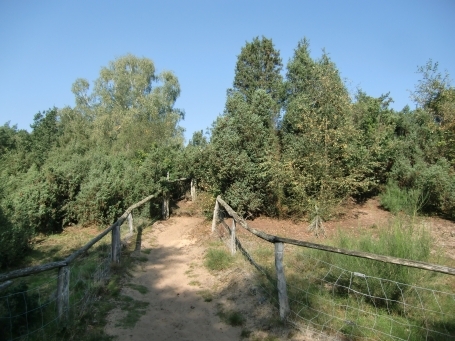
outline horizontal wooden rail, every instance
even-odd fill
[[[64,261],[60,261],[56,262],[52,262],[41,265],[16,270],[3,274],[0,275],[0,282],[6,281],[12,279],[26,276],[41,272],[50,270],[55,268],[59,268],[67,265],[68,264]]]
[[[438,272],[451,275],[455,275],[455,268],[434,264],[406,259],[380,255],[364,252],[348,250],[315,243],[280,237],[263,232],[250,227],[248,225],[219,195],[217,201],[227,212],[233,218],[243,227],[248,231],[262,239],[272,243],[278,243],[280,242],[324,251],[373,260],[382,262],[389,263]]]
[[[4,282],[0,284],[0,291],[5,289],[11,285],[14,282],[10,280],[5,282]]]
[[[154,194],[147,197],[135,204],[129,207],[121,217],[117,221],[102,232],[97,236],[91,240],[81,248],[76,251],[63,260],[55,262],[48,263],[41,265],[15,270],[4,274],[0,274],[0,282],[1,282],[20,277],[22,277],[62,267],[67,266],[77,258],[89,249],[96,243],[109,233],[114,227],[119,226],[125,221],[130,213],[135,209],[141,206],[147,202],[158,196],[158,194]]]

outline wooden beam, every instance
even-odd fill
[[[129,228],[129,234],[133,234],[134,230],[133,219],[132,213],[133,212],[129,213],[127,217]]]
[[[129,207],[121,217],[115,223],[110,226],[105,230],[82,247],[70,255],[64,260],[56,262],[47,263],[42,265],[30,267],[22,269],[16,270],[6,273],[0,275],[0,282],[1,282],[16,278],[23,277],[37,273],[50,270],[64,266],[68,265],[78,257],[84,253],[89,249],[97,242],[110,232],[115,225],[117,224],[121,225],[127,218],[128,214],[130,214],[133,210],[158,197],[158,194],[153,194],[136,203]]]
[[[0,285],[0,291],[5,289],[9,287],[9,286],[14,282],[10,280],[5,282],[1,284]]]
[[[281,320],[285,321],[290,311],[289,303],[287,293],[286,280],[284,271],[283,258],[284,244],[280,242],[274,244],[275,246],[275,265],[277,277],[277,284],[278,296],[280,315]]]
[[[48,263],[41,265],[30,267],[22,269],[16,270],[3,274],[0,275],[0,282],[6,281],[9,280],[16,278],[23,277],[49,270],[62,267],[67,265],[67,262],[63,261],[57,261],[59,262],[54,262]]]
[[[455,275],[455,268],[418,261],[393,257],[358,251],[354,251],[303,241],[275,236],[255,229],[248,226],[246,222],[241,218],[237,214],[230,206],[219,197],[218,196],[217,200],[229,214],[232,217],[248,231],[262,239],[272,243],[280,242],[315,249],[362,258],[364,258],[382,262],[389,263],[438,272],[453,275]]]
[[[70,266],[64,266],[59,269],[58,277],[57,290],[57,304],[58,316],[60,321],[67,321],[69,316],[69,296],[70,274]]]
[[[117,263],[121,262],[120,261],[121,246],[120,233],[120,225],[116,224],[114,224],[114,226],[112,230],[111,245],[111,258],[112,262]]]
[[[231,253],[233,256],[236,252],[236,223],[235,219],[232,219],[232,226],[230,231],[231,233]]]
[[[214,232],[218,223],[219,219],[219,206],[218,197],[215,203],[215,206],[213,215],[212,226],[212,233]]]

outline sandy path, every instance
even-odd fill
[[[127,287],[121,292],[137,300],[150,302],[145,315],[140,318],[133,329],[123,329],[116,326],[116,321],[125,313],[115,309],[109,317],[106,332],[110,335],[117,336],[116,340],[135,340],[139,341],[152,340],[239,340],[241,330],[222,323],[216,314],[217,310],[215,302],[205,302],[199,293],[204,288],[210,288],[214,278],[202,266],[204,249],[196,244],[190,238],[188,234],[192,229],[198,227],[202,228],[202,219],[191,217],[179,217],[155,224],[150,232],[145,229],[142,241],[142,249],[152,247],[150,255],[140,254],[148,257],[147,262],[142,263],[133,273],[131,283],[145,286],[150,290],[144,295]]]

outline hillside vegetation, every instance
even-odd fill
[[[245,44],[238,57],[232,89],[228,89],[224,113],[214,121],[208,136],[196,131],[186,147],[179,122],[184,118],[184,111],[174,107],[181,90],[177,77],[168,71],[157,74],[152,60],[128,55],[118,58],[102,68],[92,87],[86,79],[78,79],[71,85],[75,98],[75,107],[53,108],[36,114],[29,133],[7,123],[0,128],[0,266],[6,268],[19,264],[34,235],[57,233],[71,224],[112,223],[128,206],[157,190],[173,192],[177,190],[164,181],[169,171],[172,178],[189,177],[197,179],[199,188],[205,191],[208,212],[213,209],[213,199],[219,194],[246,218],[262,215],[313,219],[315,213],[328,220],[347,198],[363,198],[380,193],[383,206],[394,212],[439,214],[455,219],[455,88],[450,84],[448,75],[438,71],[438,64],[431,61],[418,69],[421,78],[412,94],[416,109],[412,110],[407,106],[399,112],[389,108],[392,99],[387,93],[375,99],[360,89],[354,94],[349,93],[335,64],[324,51],[318,59],[311,58],[309,40],[300,41],[284,71],[280,54],[269,38],[261,37]]]

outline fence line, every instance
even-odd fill
[[[411,272],[426,270],[421,276],[436,276],[435,272],[451,275],[455,275],[455,269],[439,265],[342,249],[271,235],[250,227],[228,204],[218,197],[215,204],[212,226],[212,232],[218,231],[219,223],[230,236],[226,241],[231,252],[235,252],[231,240],[235,240],[235,245],[264,277],[265,281],[260,284],[277,304],[281,318],[300,329],[310,330],[325,339],[340,340],[346,338],[364,340],[442,340],[455,339],[455,294],[432,288],[424,288],[396,281],[366,275],[371,266],[357,272],[343,269],[344,262],[342,257],[355,257],[360,260],[367,259],[409,268]],[[238,222],[251,236],[275,245],[275,252],[270,250],[264,253],[263,248],[256,248],[250,244],[248,252],[244,245],[248,239],[248,235],[241,234],[224,222],[224,212],[233,219],[233,225]],[[285,243],[295,251],[284,259],[282,247]],[[271,265],[275,261],[275,272]],[[255,252],[258,257],[252,257]]]
[[[165,205],[168,213],[163,215],[163,219],[169,219],[169,194],[163,191],[151,195],[132,205],[111,225],[84,245],[63,260],[11,271],[0,275],[0,290],[4,291],[13,284],[13,279],[42,273],[55,271],[46,282],[48,284],[28,290],[27,285],[17,292],[9,293],[0,298],[0,340],[17,340],[35,336],[40,339],[48,338],[51,329],[55,333],[58,328],[54,328],[61,323],[65,324],[70,320],[70,311],[73,319],[76,310],[81,314],[85,312],[99,289],[98,284],[102,284],[109,276],[111,263],[119,263],[122,245],[120,228],[124,222],[128,221],[128,232],[125,239],[130,238],[133,234],[134,228],[132,212],[153,199],[163,196],[163,214]],[[82,255],[86,254],[95,244],[100,244],[97,248],[99,255],[99,261],[96,269],[79,270],[73,266]],[[194,202],[196,194],[196,181],[191,181],[191,193]],[[76,298],[76,288],[85,287],[84,294]],[[186,178],[169,180],[169,173],[166,180],[170,183],[191,180]],[[111,233],[110,241],[106,240],[109,233]]]

